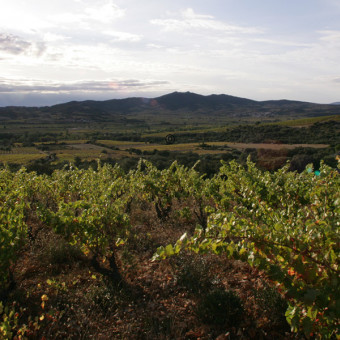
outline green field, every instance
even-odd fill
[[[319,117],[307,118],[291,120],[283,121],[276,123],[276,124],[289,126],[296,127],[305,126],[309,126],[313,124],[318,123],[330,121],[340,121],[340,115],[334,115],[332,116],[327,116]],[[269,123],[272,124],[274,123]]]
[[[136,155],[130,153],[131,149],[149,152],[154,150],[176,152],[193,152],[200,155],[207,154],[220,154],[227,153],[234,149],[236,150],[255,149],[280,150],[286,150],[301,147],[315,148],[315,149],[329,147],[325,144],[280,144],[258,143],[238,143],[216,142],[208,143],[206,148],[199,143],[185,143],[168,145],[164,144],[147,143],[124,141],[102,140],[97,140],[98,145],[89,143],[85,140],[64,140],[54,146],[53,151],[42,151],[34,147],[15,146],[11,151],[0,151],[0,162],[5,163],[9,163],[26,164],[32,161],[45,158],[50,154],[54,153],[59,161],[73,161],[75,157],[79,157],[83,160],[90,160],[111,158],[116,159],[124,157],[136,157]],[[37,143],[37,146],[42,145],[48,145],[51,143]],[[112,146],[117,149],[111,149]]]

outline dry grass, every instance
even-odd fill
[[[281,144],[261,143],[223,143],[222,141],[222,144],[226,144],[228,146],[232,148],[239,149],[256,148],[254,149],[268,149],[275,150],[290,149],[294,149],[298,147],[322,148],[326,148],[330,145],[324,144]],[[217,143],[213,143],[211,144],[215,144]]]
[[[105,140],[98,140],[97,142],[101,144],[104,144],[108,146],[116,146],[118,147],[123,146],[128,148],[130,147],[141,146],[145,144],[145,143],[138,142],[124,141]]]
[[[152,151],[156,149],[160,151],[176,151],[187,152],[208,153],[214,154],[215,153],[224,153],[220,150],[203,149],[200,145],[202,143],[186,143],[166,145],[167,144],[149,144],[137,142],[129,142],[111,141],[101,140],[100,143],[110,146],[115,146],[122,150],[126,150],[132,148],[138,149],[142,151]],[[299,147],[324,148],[330,146],[326,144],[284,144],[262,143],[243,143],[221,142],[209,142],[205,143],[211,147],[219,147],[224,146],[229,148],[243,150],[248,148],[261,149],[281,150],[284,149],[293,149]]]
[[[37,160],[38,159],[43,158],[47,155],[43,152],[38,150],[37,148],[33,147],[24,147],[16,146],[11,149],[11,151],[4,151],[0,150],[0,162],[15,163],[22,164],[26,164],[31,161]]]
[[[0,154],[0,162],[5,163],[9,163],[26,164],[29,162],[37,160],[41,158],[44,158],[45,156],[41,154]]]
[[[310,126],[316,123],[318,123],[330,121],[340,121],[340,115],[331,115],[333,116],[328,116],[309,118],[304,118],[300,119],[277,122],[276,124],[289,126],[296,127],[303,127]]]
[[[115,159],[119,159],[123,157],[138,157],[130,153],[128,149],[137,149],[143,151],[152,151],[156,149],[160,151],[185,152],[193,152],[201,155],[206,154],[218,154],[227,153],[232,149],[242,150],[251,148],[259,150],[285,150],[292,149],[299,147],[324,148],[329,146],[325,144],[280,144],[258,143],[240,143],[218,142],[210,142],[206,144],[213,148],[216,147],[226,147],[228,150],[216,150],[208,148],[202,148],[199,143],[185,143],[168,145],[164,144],[155,144],[136,142],[101,140],[97,142],[106,146],[101,146],[88,143],[84,143],[84,140],[74,141],[69,141],[59,149],[51,151],[56,154],[58,160],[63,161],[73,161],[75,157],[79,157],[83,160],[91,161],[90,160],[111,158]],[[16,146],[10,151],[0,151],[0,162],[16,163],[21,164],[25,164],[47,156],[48,152],[43,152],[34,147],[24,147]],[[114,150],[110,147],[116,147],[120,150]]]

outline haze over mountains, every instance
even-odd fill
[[[108,121],[115,120],[119,117],[125,117],[132,116],[137,119],[143,116],[157,115],[158,117],[163,115],[167,117],[180,115],[199,116],[203,115],[208,116],[226,116],[231,118],[244,117],[273,118],[282,116],[296,118],[309,117],[340,114],[340,106],[332,104],[317,104],[305,102],[285,100],[280,100],[258,101],[222,94],[205,96],[189,92],[175,92],[155,98],[149,98],[137,97],[122,99],[115,99],[103,101],[95,101],[91,100],[81,101],[72,101],[67,103],[43,107],[17,107],[13,106],[0,108],[0,122],[4,122],[12,120],[38,120],[56,122],[81,119],[88,122],[95,121]]]

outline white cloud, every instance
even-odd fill
[[[84,9],[85,17],[85,18],[102,22],[109,23],[113,20],[123,17],[125,14],[125,9],[120,8],[111,1],[101,6],[92,7]]]
[[[310,43],[302,43],[297,41],[289,40],[278,39],[262,38],[255,38],[251,40],[262,44],[279,45],[279,46],[296,47],[310,47],[313,45]]]
[[[65,41],[69,39],[69,37],[59,34],[52,33],[48,32],[47,32],[43,34],[43,40],[46,42],[57,42],[59,43]]]
[[[319,34],[321,34],[320,41],[325,43],[331,46],[332,47],[339,47],[340,45],[340,30],[321,30],[323,31],[318,31]]]
[[[195,13],[193,9],[192,8],[188,8],[182,11],[182,16],[185,18],[195,20],[207,20],[214,19],[214,17],[212,15],[200,14]]]
[[[160,49],[164,48],[164,46],[159,44],[158,44],[151,43],[147,44],[147,47],[151,49]]]
[[[180,13],[179,18],[159,19],[155,19],[151,20],[151,24],[157,25],[162,27],[166,31],[182,31],[203,30],[207,30],[221,32],[231,34],[239,33],[246,34],[252,34],[262,32],[258,28],[233,25],[217,20],[212,16],[208,15],[196,14],[193,9],[189,8]]]
[[[21,8],[18,3],[13,3],[9,2],[9,6],[5,5],[1,6],[0,17],[0,26],[4,31],[9,29],[18,33],[24,33],[22,32],[28,33],[33,31],[31,30],[38,30],[46,28],[48,25],[45,20],[45,19],[35,15],[33,15],[27,11],[25,11],[25,3]]]
[[[117,41],[121,41],[134,42],[140,41],[142,39],[142,35],[134,34],[132,33],[109,30],[104,30],[106,31],[101,32],[112,37]]]
[[[171,82],[174,90],[200,90],[234,94],[251,98],[257,93],[260,100],[268,89],[268,97],[275,93],[289,95],[284,89],[297,96],[308,89],[316,89],[318,85],[325,94],[338,96],[340,68],[340,29],[337,9],[329,3],[338,4],[339,0],[318,1],[318,8],[313,3],[304,16],[297,18],[293,9],[301,10],[301,5],[289,4],[286,13],[272,12],[275,6],[253,5],[252,0],[236,2],[213,0],[207,5],[200,1],[150,1],[143,2],[135,0],[34,0],[30,1],[10,0],[0,9],[0,74],[4,77],[21,77],[46,79],[48,88],[54,90],[51,80],[76,89],[75,81],[81,79],[91,79],[104,82],[108,79],[140,79],[167,80]],[[313,13],[313,25],[304,19]],[[139,88],[131,83],[125,90]],[[248,5],[257,11],[247,13]],[[289,10],[291,14],[289,24],[286,16]],[[312,11],[322,7],[323,13]]]
[[[98,3],[93,7],[88,7],[84,8],[82,12],[65,12],[51,17],[52,21],[57,24],[77,24],[87,28],[91,27],[91,22],[96,22],[104,24],[109,24],[113,22],[117,19],[124,17],[125,13],[125,9],[123,9],[118,6],[111,1],[109,1],[103,4]]]

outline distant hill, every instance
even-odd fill
[[[252,100],[221,94],[223,95],[214,95],[204,96],[189,92],[183,93],[179,92],[175,92],[156,98],[155,98],[161,107],[165,109],[175,110],[179,110],[184,108],[193,111],[198,110],[203,108],[210,110],[217,110],[225,108],[230,108],[236,105],[239,106],[246,106],[253,105],[257,102]]]
[[[199,116],[218,117],[229,117],[234,119],[251,118],[277,118],[288,117],[295,118],[314,117],[326,115],[340,115],[340,105],[328,105],[286,100],[257,101],[223,94],[217,95],[216,94],[205,96],[189,92],[175,92],[155,98],[145,98],[139,97],[101,101],[72,101],[67,103],[43,107],[17,107],[13,106],[0,108],[0,123],[24,121],[25,123],[36,122],[48,123],[85,122],[105,122],[128,119],[132,116],[135,120],[142,119],[147,115],[150,119],[151,115],[163,116],[167,118],[184,115],[191,119]]]
[[[333,102],[335,103],[331,103],[331,105],[340,105],[340,102]]]

